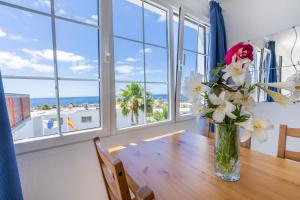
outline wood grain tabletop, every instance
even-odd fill
[[[111,152],[112,155],[121,159],[127,172],[128,179],[132,179],[140,185],[148,185],[154,192],[157,200],[179,200],[226,199],[230,200],[235,199],[241,200],[246,199],[265,199],[300,200],[300,163],[271,156],[243,148],[241,148],[241,179],[237,182],[232,183],[221,180],[214,175],[214,151],[213,140],[197,134],[186,132],[181,133],[170,134],[165,137],[151,139],[136,144],[132,144]]]

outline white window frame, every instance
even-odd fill
[[[195,117],[191,114],[193,113],[184,114],[184,115],[180,114],[180,100],[181,92],[182,84],[181,86],[182,74],[182,68],[184,64],[184,22],[186,18],[187,18],[192,21],[199,26],[203,27],[204,29],[204,35],[205,39],[204,48],[204,52],[205,60],[204,73],[204,77],[206,77],[206,72],[208,61],[209,54],[208,54],[207,50],[207,46],[209,42],[207,36],[207,32],[209,28],[209,24],[198,18],[193,16],[186,11],[187,10],[183,5],[180,9],[179,14],[179,29],[178,38],[179,36],[178,43],[177,57],[176,78],[176,121],[181,121],[190,120],[194,118]],[[198,56],[199,52],[195,52]]]
[[[103,55],[102,49],[106,49],[107,44],[100,41],[106,41],[107,37],[107,28],[106,30],[107,23],[105,16],[109,11],[105,9],[107,5],[108,0],[98,0],[99,15],[98,20],[98,26],[64,17],[55,15],[54,4],[54,0],[50,0],[51,6],[51,12],[49,13],[44,12],[11,3],[0,1],[0,6],[4,6],[27,12],[38,14],[42,16],[50,17],[51,24],[53,52],[54,72],[54,77],[37,77],[23,76],[3,75],[2,78],[5,79],[42,80],[51,80],[55,81],[55,94],[57,109],[57,116],[60,120],[60,101],[58,85],[60,80],[71,81],[89,81],[98,82],[99,86],[99,95],[100,109],[99,111],[100,127],[98,128],[89,129],[66,133],[61,131],[61,125],[59,120],[59,133],[54,135],[30,138],[14,141],[16,148],[16,153],[18,154],[63,145],[80,141],[85,141],[97,136],[109,136],[110,131],[109,124],[109,119],[110,115],[109,104],[110,100],[108,95],[110,91],[109,74],[110,76],[107,55]],[[58,68],[56,50],[56,29],[55,20],[57,19],[96,28],[98,31],[98,43],[99,41],[98,58],[99,62],[98,65],[100,69],[99,72],[99,78],[94,79],[88,78],[62,78],[58,76]],[[106,118],[102,117],[105,112]]]
[[[167,29],[168,39],[167,43],[168,53],[168,72],[169,106],[169,120],[165,121],[139,125],[140,126],[130,127],[122,129],[117,129],[116,116],[115,82],[114,55],[113,28],[113,17],[112,0],[99,0],[99,27],[99,59],[101,79],[98,80],[100,84],[100,91],[101,99],[100,103],[101,111],[100,116],[101,124],[100,128],[84,130],[73,132],[48,136],[27,139],[15,141],[16,153],[19,154],[51,148],[84,141],[89,141],[96,136],[103,137],[128,133],[155,127],[162,126],[170,124],[174,124],[178,121],[184,120],[193,119],[192,115],[186,116],[179,116],[179,105],[178,96],[176,100],[175,93],[180,94],[180,75],[175,77],[176,69],[174,65],[174,57],[178,57],[174,53],[174,39],[173,28],[173,11],[177,9],[166,2],[161,0],[145,0],[143,1],[152,4],[157,4],[157,6],[162,7],[167,11]],[[51,17],[51,14],[46,13],[28,8],[4,2],[0,0],[0,6],[8,6],[19,9],[44,15]],[[182,24],[179,28],[178,52],[180,52],[177,63],[181,63],[181,59],[183,50],[183,35],[179,34],[184,30]],[[180,16],[190,16],[183,7],[182,12],[184,14],[179,15],[179,20],[185,19]],[[198,22],[202,22],[200,19],[193,17]],[[55,18],[64,19],[63,17],[57,16]],[[54,5],[54,0],[50,0],[52,5]],[[66,21],[74,20],[65,18]],[[179,85],[176,85],[176,78]],[[54,9],[50,12],[54,13]],[[202,24],[209,25],[204,22]],[[182,43],[180,49],[180,42]]]
[[[113,84],[112,88],[111,99],[111,130],[112,134],[117,134],[130,133],[131,131],[163,125],[168,124],[175,122],[175,98],[174,75],[174,59],[173,50],[174,46],[173,41],[173,11],[172,7],[160,1],[156,0],[142,0],[142,8],[144,12],[144,2],[162,9],[167,13],[167,39],[166,47],[168,55],[167,60],[168,58],[168,79],[167,83],[168,87],[169,103],[168,101],[169,107],[169,119],[159,122],[145,123],[140,125],[122,128],[117,128],[116,104],[115,86],[116,80],[115,82],[115,71],[114,54],[112,51],[108,53],[112,55],[111,58],[111,80],[114,80],[111,84]],[[115,36],[113,33],[113,27],[111,27],[112,32],[111,33],[112,39],[112,43]],[[117,38],[125,39],[130,41],[131,39],[121,37],[117,35]],[[113,20],[113,11],[110,16],[112,22]],[[143,38],[143,48],[146,43]],[[152,83],[154,82],[148,82],[146,81],[142,84]],[[162,48],[158,45],[148,44],[154,46],[158,46]],[[143,26],[144,28],[144,18],[143,19]],[[112,8],[112,0],[110,5]],[[143,28],[143,35],[145,34]],[[145,91],[146,93],[146,89],[144,87]],[[113,26],[113,23],[110,24]],[[157,81],[156,83],[160,84]],[[111,45],[113,46],[113,42]],[[113,47],[112,50],[113,51]]]

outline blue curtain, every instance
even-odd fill
[[[275,45],[275,41],[269,41],[266,46],[270,51],[271,53],[270,58],[270,62],[268,72],[269,76],[268,78],[268,82],[277,82],[277,68],[276,60]],[[274,101],[271,96],[267,95],[267,102],[272,102]],[[269,87],[269,89],[276,92],[278,91],[277,88]]]
[[[206,71],[206,75],[208,82],[212,77],[209,71],[217,67],[217,64],[223,62],[224,58],[226,54],[227,47],[226,38],[225,26],[221,7],[218,3],[214,1],[210,1],[209,5],[210,7],[210,23],[209,44],[209,52],[208,65]],[[213,133],[214,131],[214,126],[213,124],[210,128]]]
[[[227,50],[226,37],[224,21],[222,13],[222,9],[218,3],[214,1],[210,1],[209,6],[210,4],[210,24],[209,47],[209,60],[207,68],[207,72],[206,75],[209,81],[211,79],[210,70],[216,68],[217,64],[223,61]]]
[[[5,98],[1,75],[0,71],[0,200],[23,200],[21,186],[19,176],[16,159],[13,140],[10,126],[8,114],[6,106]]]

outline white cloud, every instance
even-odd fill
[[[38,1],[34,2],[34,5],[37,6],[41,6],[50,8],[51,4],[50,5],[50,0],[36,0]]]
[[[159,19],[158,17],[158,22],[165,22],[166,20],[166,15],[160,15]]]
[[[150,48],[145,48],[145,53],[151,53],[152,51],[152,49]],[[141,53],[143,53],[143,49],[142,49],[138,51]]]
[[[116,64],[124,64],[124,62],[122,61],[117,61]]]
[[[84,61],[85,59],[84,57],[70,52],[68,52],[57,50],[57,57],[59,61],[66,62],[75,62]]]
[[[58,12],[59,14],[64,15],[66,14],[66,11],[63,9],[59,9]]]
[[[85,21],[83,22],[90,24],[97,25],[97,22],[93,21],[95,20],[86,19],[82,21]]]
[[[9,38],[13,40],[24,40],[24,38],[22,36],[18,35],[10,35]]]
[[[80,16],[75,16],[75,18],[86,23],[96,25],[98,24],[97,19],[98,21],[98,17],[95,15],[91,15],[93,16],[89,16],[91,17],[87,19],[87,18]]]
[[[79,73],[86,72],[90,71],[96,67],[89,65],[76,65],[78,66],[73,66],[69,68],[74,72],[72,73]]]
[[[93,15],[92,14],[91,19],[96,20],[98,20],[98,16],[97,15]]]
[[[120,65],[122,66],[117,66],[116,69],[115,69],[117,73],[124,74],[130,74],[134,72],[135,68],[134,66],[126,65]]]
[[[78,55],[71,52],[61,51],[62,50],[57,50],[57,57],[59,61],[64,62],[78,62],[83,61],[86,59],[82,56]],[[53,51],[50,49],[40,50],[22,49],[23,52],[27,53],[33,57],[35,59],[42,59],[53,60]]]
[[[130,57],[126,59],[126,61],[131,62],[136,62],[142,60],[139,58],[134,58]]]
[[[2,37],[6,37],[7,35],[7,33],[0,29],[0,39]]]
[[[3,68],[7,68],[19,70],[26,68],[31,69],[35,71],[48,73],[49,72],[53,72],[54,70],[53,66],[44,64],[37,63],[32,61],[32,60],[24,58],[11,52],[4,51],[0,51],[0,67]]]
[[[53,72],[54,70],[54,68],[53,67],[49,65],[41,64],[32,63],[31,66],[32,69],[39,72],[46,72],[44,73]]]

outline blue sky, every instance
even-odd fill
[[[125,81],[144,81],[144,62],[145,62],[146,80],[156,82],[168,82],[168,72],[167,31],[166,12],[162,10],[145,3],[144,17],[145,21],[145,42],[150,44],[145,45],[145,60],[143,55],[142,8],[138,0],[113,0],[114,35],[125,37],[139,42],[115,38],[115,62],[116,80]],[[54,77],[51,26],[50,17],[39,15],[0,5],[0,66],[3,75],[14,75],[48,77]],[[57,36],[58,71],[59,77],[74,78],[98,78],[99,69],[98,52],[98,33],[96,28],[81,25],[56,19],[56,26]],[[97,1],[77,1],[55,0],[55,10],[57,15],[96,25],[98,21]],[[4,84],[5,92],[30,94],[31,98],[54,97],[54,81],[30,80],[9,80],[5,79]],[[97,82],[90,82],[60,81],[60,97],[85,96],[96,96],[99,90]],[[17,0],[6,0],[9,2],[45,12],[50,13],[50,5],[49,0],[35,0],[31,1]],[[191,26],[185,26],[185,48],[196,51],[202,51],[197,45],[198,29]],[[189,53],[186,57],[185,75],[188,75],[191,70],[195,69],[197,53]],[[155,94],[167,94],[167,86],[163,84],[146,84],[149,91]],[[116,92],[126,85],[117,83]]]

